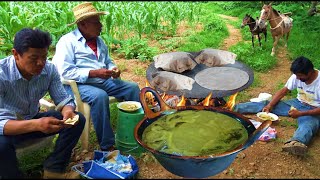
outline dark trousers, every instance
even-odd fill
[[[71,155],[73,149],[76,145],[80,137],[85,124],[85,117],[80,113],[76,112],[79,116],[79,120],[78,124],[70,128],[65,128],[60,131],[56,133],[51,134],[47,134],[40,132],[35,132],[18,135],[14,135],[10,136],[2,135],[0,137],[0,179],[17,178],[23,178],[22,174],[18,167],[17,159],[16,154],[16,145],[24,142],[28,140],[50,136],[57,134],[59,134],[58,138],[55,144],[54,150],[47,158],[43,163],[44,169],[54,172],[64,172],[67,165],[68,165]],[[55,117],[58,119],[63,119],[61,113],[57,111],[47,111],[49,112],[39,113],[32,119],[37,119],[43,117],[48,117],[50,116]]]

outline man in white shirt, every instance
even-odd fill
[[[118,78],[121,72],[112,61],[108,54],[108,49],[100,35],[102,29],[102,25],[100,21],[100,15],[109,14],[106,12],[98,12],[90,1],[80,4],[73,8],[76,21],[69,25],[77,24],[77,28],[73,31],[62,36],[59,40],[56,46],[56,51],[52,61],[56,66],[62,79],[71,79],[76,81],[79,89],[82,100],[90,105],[91,109],[91,116],[101,150],[109,151],[114,149],[115,139],[110,121],[109,96],[113,96],[119,99],[129,101],[140,101],[139,95],[140,89],[137,83],[125,81]],[[72,93],[70,86],[65,86],[65,88],[70,95]]]
[[[320,79],[319,72],[308,58],[301,56],[293,61],[290,70],[293,73],[283,88],[274,95],[271,101],[255,102],[239,103],[234,107],[234,111],[241,113],[257,113],[261,111],[270,112],[282,116],[289,116],[293,118],[297,118],[298,126],[292,138],[283,145],[282,150],[297,155],[305,155],[307,151],[307,146],[310,142],[313,136],[318,132],[320,123],[319,124],[320,112]],[[288,92],[293,90],[297,88],[297,98],[284,101],[280,101]]]

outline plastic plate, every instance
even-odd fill
[[[141,108],[142,107],[140,102],[134,101],[126,101],[118,103],[117,107],[122,110],[124,111],[131,112],[135,111]]]
[[[279,118],[276,114],[264,112],[259,112],[258,114],[257,112],[257,117],[262,120],[266,120],[277,121]]]

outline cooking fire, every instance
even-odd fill
[[[212,98],[212,93],[211,93],[205,98],[185,98],[184,96],[170,95],[165,93],[161,93],[160,96],[166,104],[173,108],[174,108],[178,106],[188,106],[192,105],[201,106],[206,106],[221,107],[230,110],[232,110],[235,104],[236,97],[238,93],[236,93],[229,97],[228,101],[227,102],[221,97],[216,97]],[[147,104],[151,106],[154,111],[159,111],[160,108],[157,101],[156,102],[155,98],[151,92],[147,92],[145,98],[146,96],[146,100]]]

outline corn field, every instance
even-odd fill
[[[131,37],[137,37],[142,40],[144,34],[151,36],[156,34],[166,36],[171,36],[175,35],[176,29],[180,22],[185,21],[192,24],[199,21],[197,14],[201,13],[200,2],[181,2],[177,1],[173,2],[168,1],[156,2],[143,2],[139,1],[133,2],[132,1],[122,2],[112,1],[108,2],[96,1],[92,2],[98,11],[108,11],[110,15],[101,16],[101,20],[104,29],[101,36],[109,46],[115,39],[120,41]],[[13,45],[13,40],[15,33],[25,27],[38,28],[51,33],[53,40],[53,48],[61,36],[75,29],[75,26],[68,27],[67,25],[74,21],[72,8],[81,2],[72,1],[54,2],[30,2],[16,1],[8,2],[2,1],[0,4],[0,15],[1,19],[0,28],[0,55],[9,55]]]

